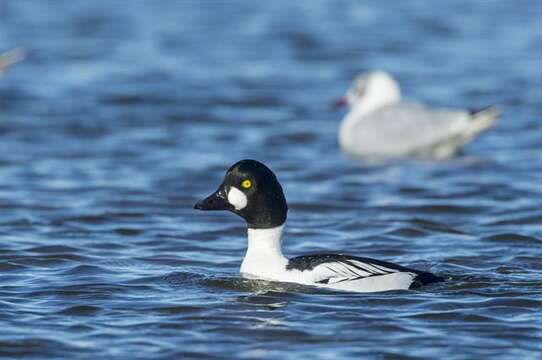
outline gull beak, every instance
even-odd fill
[[[347,105],[347,100],[345,96],[342,97],[335,101],[334,105],[333,103],[333,108],[337,110],[338,109],[342,107]]]

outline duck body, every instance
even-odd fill
[[[242,160],[234,165],[227,171],[224,181],[215,192],[195,205],[196,210],[229,210],[244,218],[248,226],[248,244],[246,253],[239,271],[243,277],[300,284],[353,292],[371,292],[410,289],[435,282],[443,281],[443,279],[430,273],[411,269],[383,261],[341,254],[316,254],[300,256],[289,259],[282,254],[282,237],[286,217],[287,207],[282,188],[273,172],[263,164],[254,160]]]
[[[341,123],[338,134],[338,141],[342,150],[349,155],[362,157],[393,158],[415,156],[424,157],[447,158],[456,154],[465,145],[494,124],[500,114],[496,107],[489,107],[480,111],[471,111],[460,109],[432,108],[418,103],[402,101],[400,87],[390,74],[382,71],[375,71],[360,75],[339,104],[348,104],[350,109]]]
[[[391,290],[411,289],[435,282],[444,280],[434,275],[378,260],[341,254],[313,254],[300,256],[288,259],[282,254],[281,245],[283,226],[270,229],[248,229],[248,248],[240,270],[243,277],[295,283],[343,291],[360,292],[375,292]]]

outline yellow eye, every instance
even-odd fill
[[[251,188],[252,184],[252,183],[249,179],[245,179],[241,184],[243,188],[247,189]]]

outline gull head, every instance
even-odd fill
[[[399,85],[389,73],[380,70],[365,72],[357,76],[350,87],[342,98],[337,101],[336,106],[347,105],[351,108],[359,106],[375,108],[396,102],[401,99],[401,94]]]

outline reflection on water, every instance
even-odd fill
[[[437,6],[425,2],[331,1],[210,2],[176,1],[126,3],[64,1],[53,8],[49,2],[0,1],[0,48],[25,47],[29,55],[0,78],[0,230],[3,238],[0,247],[0,356],[44,358],[296,358],[538,358],[541,351],[542,187],[540,80],[539,72],[542,5],[536,3],[443,1]],[[286,255],[335,251],[387,260],[445,275],[451,280],[422,290],[369,294],[336,293],[297,285],[240,279],[238,272],[246,245],[244,224],[230,213],[196,213],[192,205],[220,181],[227,166],[242,158],[257,158],[273,168],[284,187],[290,209],[284,242]],[[335,134],[343,113],[331,111],[330,102],[340,96],[358,70],[384,68],[395,73],[407,96],[439,106],[474,108],[494,103],[508,104],[499,125],[466,148],[462,156],[445,162],[417,161],[364,164],[340,155]]]

